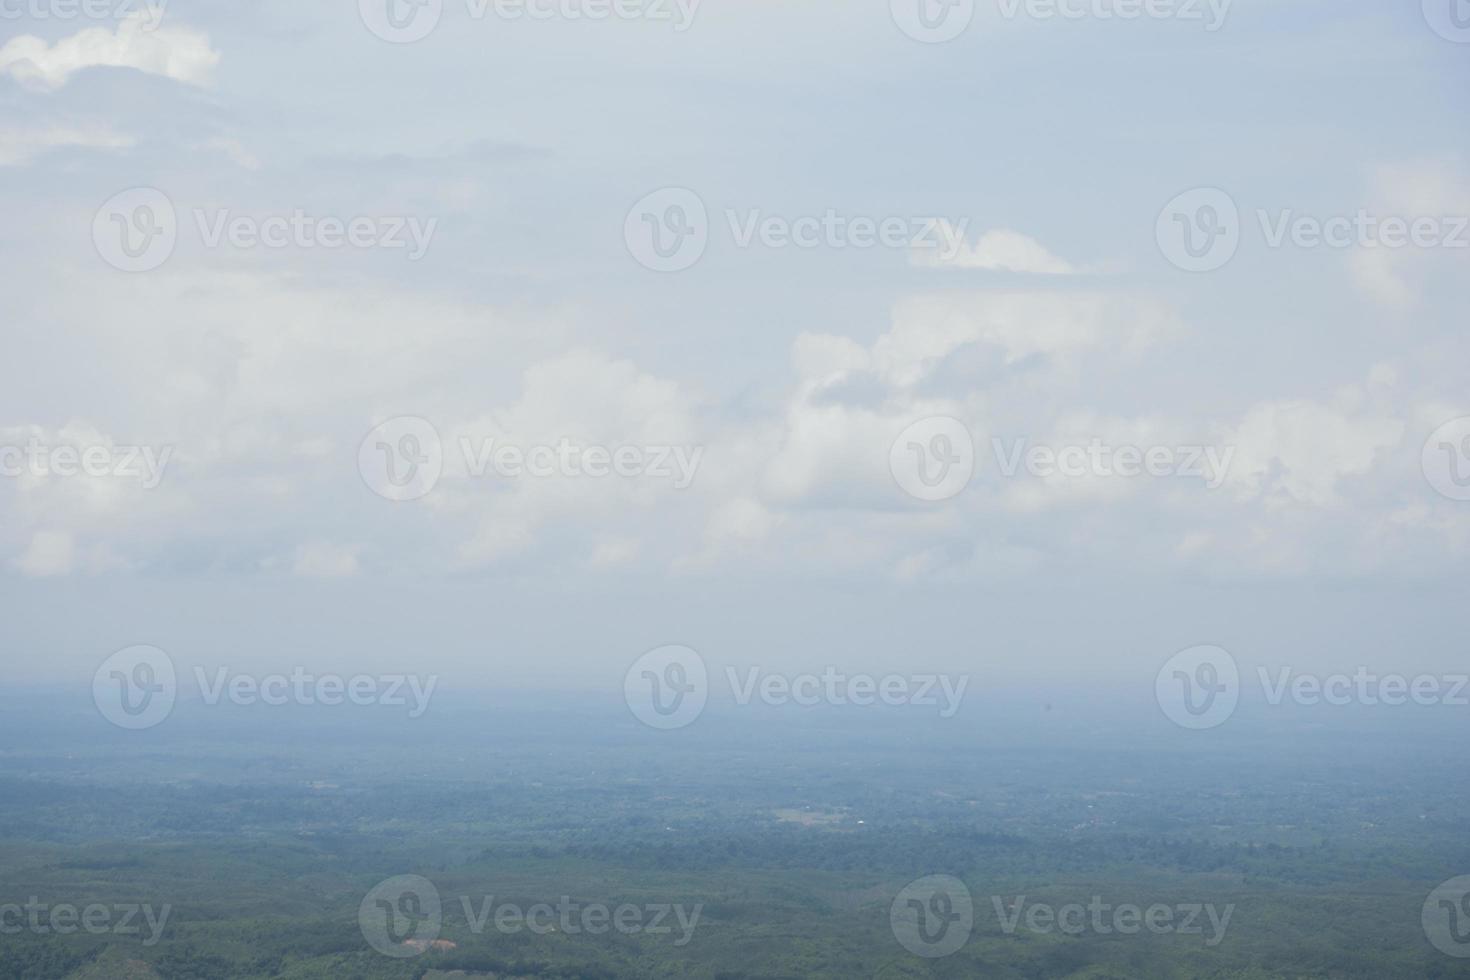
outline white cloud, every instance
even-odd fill
[[[964,291],[922,294],[901,302],[895,310],[893,327],[873,348],[874,367],[890,384],[911,385],[928,375],[940,360],[964,346],[978,344],[999,348],[1009,364],[1034,354],[1065,355],[1091,349],[1126,350],[1144,348],[1178,329],[1178,321],[1169,306],[1143,296],[1108,292]]]
[[[245,146],[243,142],[237,139],[228,137],[215,137],[198,145],[199,148],[215,151],[222,154],[235,164],[243,169],[254,171],[260,170],[262,164],[258,157]]]
[[[963,243],[953,256],[946,256],[936,249],[916,249],[911,252],[911,258],[915,265],[1052,275],[1073,275],[1088,271],[1056,256],[1032,237],[1007,229],[997,229],[983,233],[973,244]],[[959,237],[947,223],[945,242]]]
[[[23,574],[35,578],[45,578],[69,575],[79,571],[93,574],[127,568],[127,564],[104,544],[82,547],[78,545],[72,533],[58,530],[41,530],[34,533],[25,551],[10,564]]]
[[[122,19],[115,31],[105,27],[90,27],[50,45],[35,35],[20,35],[0,47],[0,69],[25,85],[45,90],[55,90],[64,86],[76,72],[93,67],[124,67],[198,86],[208,85],[221,54],[211,48],[207,34],[182,26],[158,26],[150,15],[141,11]]]
[[[75,556],[75,545],[73,537],[69,533],[54,531],[38,531],[33,536],[24,554],[14,561],[14,566],[27,575],[33,577],[48,577],[66,574],[72,570]]]
[[[124,149],[136,146],[136,139],[101,125],[78,126],[16,127],[0,127],[0,166],[16,166],[26,164],[48,151],[59,148]]]
[[[1440,245],[1430,249],[1415,247],[1390,249],[1383,246],[1355,248],[1350,257],[1350,273],[1357,288],[1372,302],[1391,310],[1410,310],[1419,302],[1424,279],[1435,260],[1464,261],[1470,252],[1463,242],[1470,241],[1470,175],[1459,158],[1406,161],[1378,168],[1371,179],[1371,213],[1380,219],[1398,218],[1410,223],[1420,219],[1433,219],[1439,223],[1443,234],[1463,243],[1450,248]]]
[[[315,540],[300,545],[296,551],[292,564],[292,570],[296,575],[315,578],[340,578],[354,576],[360,571],[359,560],[361,546],[340,546],[327,541]]]
[[[445,479],[433,499],[434,507],[472,522],[473,530],[459,546],[459,560],[470,566],[490,564],[534,550],[544,535],[564,529],[570,521],[585,529],[602,516],[629,516],[669,507],[673,499],[690,496],[666,480],[587,477],[569,473],[537,477],[496,478],[494,472],[472,477],[463,445],[477,452],[489,445],[528,448],[559,445],[563,439],[580,446],[696,447],[702,444],[694,416],[696,401],[681,385],[640,370],[633,362],[584,349],[571,351],[533,364],[523,373],[520,397],[510,404],[489,409],[472,420],[445,428],[446,460]],[[632,560],[626,548],[603,541],[591,562],[601,567]]]
[[[1385,249],[1356,249],[1351,257],[1351,270],[1356,287],[1371,300],[1382,306],[1394,308],[1406,308],[1412,306],[1418,293],[1405,277],[1400,256]]]
[[[1237,451],[1227,482],[1241,499],[1262,498],[1275,505],[1288,501],[1315,506],[1327,506],[1338,502],[1338,484],[1347,477],[1366,474],[1383,452],[1401,443],[1406,427],[1401,420],[1368,413],[1352,413],[1304,399],[1264,403],[1253,408],[1225,438]]]
[[[597,542],[588,560],[590,566],[600,569],[614,568],[632,564],[638,557],[641,550],[641,544],[637,539],[622,537],[604,537]]]

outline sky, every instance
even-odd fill
[[[253,1],[9,0],[0,3],[0,343],[0,650],[13,683],[71,682],[130,644],[156,644],[186,663],[437,670],[467,689],[614,685],[644,650],[679,642],[725,662],[976,670],[986,682],[1145,684],[1176,650],[1218,642],[1244,661],[1441,670],[1463,661],[1463,584],[1470,548],[1470,343],[1464,298],[1470,259],[1470,8],[1461,0],[1149,0],[800,0],[524,0]]]

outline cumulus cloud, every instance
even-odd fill
[[[964,243],[951,255],[932,249],[915,249],[910,253],[914,265],[1047,275],[1073,275],[1088,271],[1056,256],[1034,238],[1009,229],[996,229],[982,233],[974,243]],[[946,223],[944,241],[959,240],[960,236]]]
[[[1092,349],[1133,350],[1144,348],[1178,330],[1180,324],[1170,306],[1145,296],[1110,292],[974,291],[921,293],[898,304],[892,328],[871,351],[874,369],[892,385],[914,384],[926,376],[947,356],[969,345],[982,345],[999,350],[1008,364],[1034,355],[1065,356]]]
[[[96,67],[128,68],[197,86],[208,85],[221,56],[211,48],[207,34],[182,26],[160,26],[148,12],[137,12],[121,20],[114,30],[102,26],[87,28],[52,45],[33,35],[20,35],[0,47],[0,71],[28,86],[50,92],[61,88],[79,71]]]
[[[48,578],[82,572],[94,574],[126,568],[128,564],[115,555],[105,543],[86,546],[79,545],[71,532],[62,530],[43,530],[35,532],[23,553],[11,562],[12,567],[30,578]]]
[[[360,546],[343,546],[324,541],[317,540],[304,543],[296,550],[291,567],[296,575],[314,578],[340,578],[354,576],[360,571],[359,560]]]
[[[107,126],[93,124],[76,126],[60,125],[24,127],[0,126],[0,166],[15,166],[27,164],[51,150],[65,148],[105,149],[110,150],[129,148],[137,144],[134,137],[119,133]]]
[[[592,553],[588,559],[588,564],[594,568],[606,569],[629,565],[637,559],[642,545],[637,539],[622,537],[605,537],[596,542]]]
[[[703,456],[695,396],[675,382],[642,370],[633,362],[581,348],[532,364],[522,375],[520,396],[512,403],[488,406],[478,415],[446,429],[446,478],[434,506],[474,525],[458,548],[460,562],[472,566],[491,564],[532,551],[543,537],[557,533],[570,521],[586,527],[603,518],[634,515],[668,505],[687,490],[664,478],[592,477],[573,472],[508,477],[493,470],[493,447],[510,447],[523,452],[563,444],[607,449],[664,447],[686,453],[685,460]],[[607,567],[631,562],[641,549],[622,540],[602,540],[590,560],[594,566]]]
[[[1470,259],[1470,174],[1459,157],[1398,162],[1375,169],[1370,184],[1371,214],[1379,219],[1398,218],[1410,224],[1426,218],[1435,222],[1438,234],[1448,240],[1429,248],[1416,247],[1388,248],[1381,244],[1354,248],[1349,258],[1349,270],[1356,288],[1368,299],[1387,310],[1411,310],[1420,300],[1425,278],[1437,260],[1461,264],[1458,275],[1464,275],[1463,264]]]
[[[30,577],[46,577],[65,574],[73,569],[75,546],[73,538],[69,533],[54,531],[38,531],[33,536],[26,550],[14,563],[15,567]]]
[[[1320,506],[1336,504],[1341,480],[1367,473],[1383,452],[1401,442],[1406,428],[1401,420],[1368,413],[1352,413],[1304,399],[1259,404],[1250,410],[1226,438],[1238,450],[1227,482],[1242,497]]]

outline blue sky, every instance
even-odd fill
[[[370,32],[371,4],[170,2],[156,20],[113,2],[90,20],[29,0],[0,18],[0,254],[6,270],[0,446],[167,447],[170,460],[156,487],[122,476],[0,475],[0,603],[19,677],[46,681],[89,670],[110,651],[140,641],[265,662],[294,648],[387,662],[411,656],[543,684],[674,641],[746,660],[904,662],[915,654],[1035,680],[1057,668],[1111,677],[1195,643],[1230,640],[1239,655],[1430,665],[1455,662],[1454,587],[1470,550],[1470,503],[1438,489],[1425,461],[1470,431],[1436,429],[1470,415],[1460,217],[1470,214],[1465,98],[1470,49],[1435,4],[1234,0],[1216,31],[1184,18],[1104,19],[1090,0],[1075,18],[1042,19],[981,0],[966,31],[942,45],[907,37],[888,2],[703,0],[684,29],[656,18],[507,20],[446,0],[435,30],[415,43],[389,43]],[[459,442],[699,450],[696,478],[473,475]],[[1089,446],[1229,450],[1219,479],[1003,471],[1000,446]],[[796,222],[831,212],[844,218],[964,227],[965,252],[942,262],[918,247],[740,246],[744,221]],[[300,211],[316,219],[433,223],[426,250],[209,244],[211,220],[261,222]],[[428,420],[443,440],[444,474],[421,500],[385,501],[358,465],[365,436],[402,416]],[[707,212],[707,247],[690,268],[668,274],[645,269],[624,232],[635,202],[666,187],[692,192]],[[1238,210],[1238,249],[1207,273],[1179,269],[1158,230],[1166,203],[1197,187],[1223,190]],[[942,501],[907,494],[891,450],[910,425],[954,418],[972,440],[973,477]],[[138,187],[160,190],[173,207],[177,245],[158,267],[127,273],[107,264],[108,202]],[[1358,214],[1434,222],[1434,245],[1269,245],[1274,222]]]

